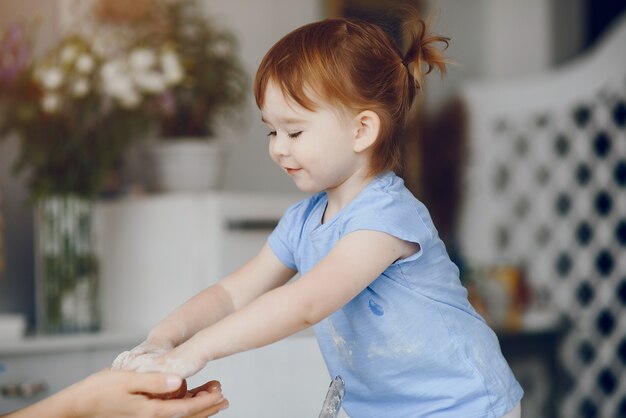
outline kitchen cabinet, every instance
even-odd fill
[[[166,315],[189,298],[234,270],[257,253],[286,209],[302,197],[296,195],[224,192],[217,191],[199,194],[187,193],[168,193],[101,204],[97,210],[95,226],[100,255],[103,327],[112,330],[132,330],[144,333]]]

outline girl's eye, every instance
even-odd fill
[[[299,137],[302,132],[303,131],[297,131],[299,132],[288,133],[288,137],[294,139]]]
[[[269,137],[274,136],[276,135],[276,131],[271,131],[266,135]]]

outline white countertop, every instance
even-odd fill
[[[141,342],[146,337],[138,332],[126,331],[101,331],[103,332],[74,334],[54,335],[49,336],[39,335],[27,336],[20,339],[4,340],[0,339],[0,356],[14,355],[23,355],[43,353],[75,351],[93,349],[100,349],[110,347],[133,347]],[[313,329],[309,328],[293,335],[287,338],[315,338]]]
[[[0,356],[7,355],[25,355],[37,353],[46,353],[63,351],[65,352],[70,351],[111,347],[124,346],[132,347],[142,341],[144,337],[135,332],[115,332],[105,331],[103,332],[44,336],[40,335],[27,336],[20,339],[0,340]]]

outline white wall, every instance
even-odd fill
[[[273,44],[290,31],[304,24],[322,18],[322,1],[264,0],[253,1],[247,0],[231,0],[229,1],[205,1],[207,10],[220,22],[232,29],[240,40],[241,54],[251,79],[251,83],[259,63],[266,52]],[[281,192],[293,192],[297,191],[290,178],[283,173],[270,159],[267,148],[267,130],[260,120],[260,114],[255,104],[252,89],[250,89],[247,108],[243,111],[242,128],[235,130],[226,130],[223,134],[230,139],[230,153],[224,183],[225,189],[240,190],[257,190]]]
[[[486,0],[485,49],[484,75],[491,78],[516,76],[534,73],[538,73],[547,69],[551,63],[552,45],[551,39],[550,0]]]
[[[435,23],[434,32],[440,35],[450,37],[449,49],[444,54],[453,61],[453,65],[448,66],[448,72],[445,78],[441,79],[435,74],[429,75],[426,80],[425,94],[430,105],[438,104],[455,91],[465,79],[480,77],[484,72],[485,39],[484,29],[486,18],[485,10],[486,6],[486,0],[461,1],[457,0],[432,0],[431,13],[435,13]]]
[[[431,0],[431,7],[437,15],[435,31],[452,39],[446,55],[457,64],[449,66],[446,78],[442,82],[435,76],[429,78],[426,92],[430,105],[438,104],[454,93],[464,81],[474,79],[503,79],[540,73],[574,55],[583,43],[584,29],[584,0]]]

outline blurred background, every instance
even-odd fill
[[[236,266],[259,246],[289,203],[301,197],[292,182],[268,159],[264,128],[253,99],[251,83],[262,56],[281,36],[305,23],[332,16],[360,17],[380,23],[399,43],[403,40],[394,6],[406,3],[435,18],[434,32],[452,38],[446,55],[454,62],[444,80],[431,75],[407,128],[403,178],[415,195],[427,204],[468,289],[472,303],[497,331],[504,351],[524,389],[523,417],[626,417],[626,385],[620,377],[626,365],[626,121],[626,3],[617,1],[567,0],[329,0],[307,1],[265,0],[198,1],[154,0],[0,0],[0,337],[0,360],[8,371],[0,377],[6,409],[37,399],[41,392],[14,403],[19,384],[37,378],[26,364],[36,358],[54,361],[51,352],[82,353],[106,346],[102,359],[132,343],[170,309]],[[49,375],[48,390],[57,390],[101,364],[85,362],[84,370],[55,382]],[[313,397],[312,405],[321,404],[323,393]]]

